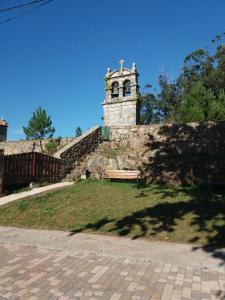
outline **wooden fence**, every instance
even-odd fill
[[[0,197],[2,196],[3,192],[3,178],[4,162],[4,150],[2,149],[0,149]]]
[[[4,156],[4,172],[3,179],[4,185],[9,185],[28,184],[31,182],[56,182],[60,180],[61,160],[48,155],[46,155],[36,152],[31,152],[29,153],[25,153],[13,155],[8,155]]]

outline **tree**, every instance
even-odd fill
[[[82,135],[82,131],[80,127],[77,127],[76,130],[76,137],[78,137]]]
[[[206,121],[225,120],[224,105],[225,73],[225,48],[222,41],[225,37],[225,33],[222,35],[218,35],[212,41],[212,46],[210,50],[198,49],[187,55],[184,61],[184,65],[178,78],[173,82],[169,82],[166,76],[161,75],[159,78],[160,92],[158,96],[159,107],[163,121],[176,122],[185,122],[196,121],[194,122]]]
[[[225,120],[225,92],[223,91],[221,91],[218,97],[219,98],[214,99],[214,100],[211,105],[211,108],[209,112],[209,119],[212,120],[217,121],[221,121]]]
[[[40,142],[41,151],[43,152],[42,140],[45,138],[52,138],[55,131],[55,127],[52,127],[52,122],[51,117],[47,115],[46,110],[40,107],[36,109],[36,110],[33,114],[32,118],[29,120],[28,125],[27,127],[23,127],[23,130],[26,136],[26,139],[29,140],[38,139]]]
[[[48,153],[46,154],[53,155],[58,149],[58,144],[53,140],[49,140],[45,145],[45,151]]]
[[[158,93],[158,108],[162,117],[160,118],[165,122],[172,122],[177,119],[176,118],[176,114],[181,101],[181,93],[179,83],[174,82],[170,83],[169,82],[168,78],[164,75],[160,75],[159,78],[159,84],[161,91],[159,95]]]
[[[212,121],[215,119],[212,110],[213,103],[217,100],[214,94],[211,90],[205,88],[202,83],[201,81],[200,81],[196,83],[196,84],[187,95],[185,95],[184,99],[177,113],[178,116],[179,114],[178,120],[185,123],[190,122],[202,122],[212,120]]]
[[[158,123],[160,122],[161,116],[160,111],[158,106],[159,104],[155,95],[149,91],[147,93],[143,93],[139,95],[140,109],[140,123],[145,125],[153,123]],[[145,88],[148,89],[152,88],[153,87],[149,84],[147,84]]]

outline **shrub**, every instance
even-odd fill
[[[51,155],[55,153],[57,151],[58,147],[57,143],[55,141],[51,140],[49,140],[45,145],[45,150],[47,154]]]

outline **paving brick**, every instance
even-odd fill
[[[90,253],[77,253],[71,256],[63,251],[45,249],[28,246],[13,246],[0,244],[0,295],[0,299],[21,300],[28,299],[55,300],[88,299],[135,300],[160,299],[165,300],[212,299],[225,296],[225,270],[212,269],[208,270],[199,267],[181,266],[174,264],[168,264],[147,262],[132,258],[128,259],[112,256],[106,256]]]

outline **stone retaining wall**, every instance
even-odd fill
[[[56,152],[56,157],[60,157],[61,159],[62,165],[61,174],[62,178],[63,178],[72,171],[74,167],[74,163],[83,157],[87,154],[90,153],[95,150],[95,148],[99,145],[102,140],[101,127],[100,128],[99,126],[92,129],[91,129],[81,136],[77,138],[74,142],[72,142],[66,146],[57,153]]]
[[[149,147],[149,143],[161,143],[157,145],[165,144],[175,147],[180,151],[184,151],[211,152],[217,151],[221,152],[225,150],[225,122],[210,122],[199,124],[200,123],[176,124],[150,125],[124,126],[122,127],[110,127],[110,142],[112,148],[122,148],[126,149],[128,147],[134,149],[145,146]]]
[[[210,182],[225,184],[225,122],[210,122],[201,124],[196,123],[184,124],[166,124],[160,125],[111,127],[110,140],[107,147],[111,149],[118,149],[124,153],[136,153],[136,164],[147,177],[159,181],[169,181],[179,183],[187,183]]]
[[[5,155],[18,154],[23,153],[34,152],[41,152],[40,144],[38,140],[32,140],[28,141],[24,140],[25,141],[10,141],[0,142],[0,148],[5,150]],[[58,149],[60,149],[62,148],[69,143],[76,140],[76,138],[64,138],[60,139],[51,139],[54,141],[58,144]],[[43,149],[45,149],[45,144],[49,142],[48,138],[47,140],[43,140],[42,145],[43,143]]]
[[[0,198],[3,193],[3,179],[4,163],[4,150],[0,149]]]

